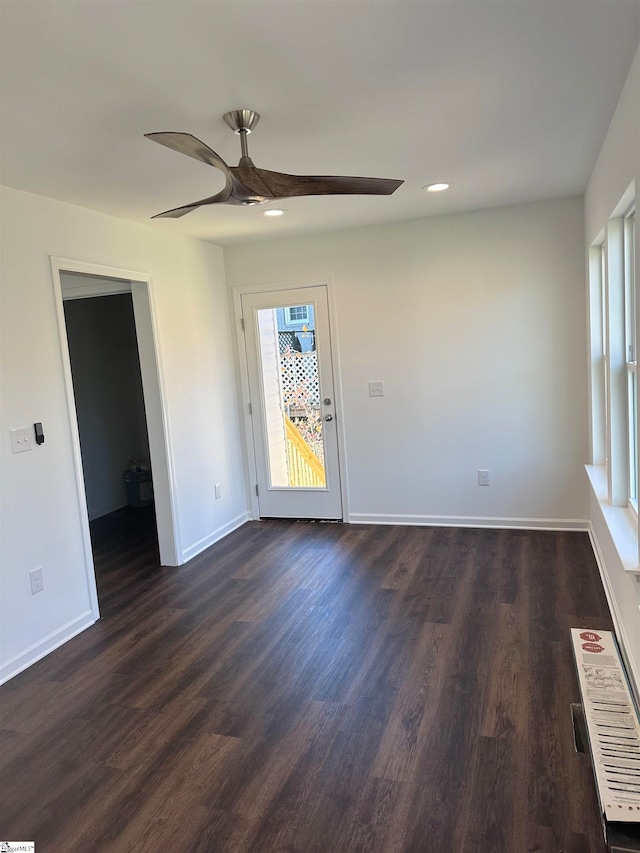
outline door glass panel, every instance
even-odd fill
[[[257,331],[258,337],[270,486],[277,488],[326,488],[324,437],[322,427],[319,380],[313,304],[257,309]]]

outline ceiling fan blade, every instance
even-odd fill
[[[282,198],[311,195],[355,194],[374,195],[390,195],[402,184],[402,180],[378,178],[340,176],[299,176],[259,169],[255,169],[258,176],[270,190],[274,198]],[[239,172],[236,167],[234,173]]]
[[[162,218],[178,218],[199,208],[199,207],[218,203],[224,203],[228,201],[231,191],[231,184],[228,182],[224,189],[220,192],[213,196],[154,215],[151,219]]]
[[[219,155],[200,140],[188,133],[174,132],[145,133],[145,137],[186,155],[220,169],[229,177],[229,168]]]
[[[225,189],[213,196],[157,214],[153,218],[178,218],[202,206],[220,203],[232,205],[254,205],[273,200],[299,196],[345,194],[376,195],[390,195],[402,184],[403,180],[345,176],[299,176],[256,168],[248,154],[246,136],[251,130],[250,124],[255,125],[259,115],[253,111],[241,110],[225,114],[224,119],[230,127],[240,133],[242,154],[238,166],[229,167],[215,151],[191,134],[179,132],[160,132],[144,134],[149,139],[221,170],[226,178]]]
[[[264,180],[262,176],[264,170],[260,170],[253,166],[238,166],[236,167],[230,167],[231,179],[233,184],[232,197],[237,199],[239,203],[260,202],[268,201],[278,197],[271,190],[269,186]]]

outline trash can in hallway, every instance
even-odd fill
[[[124,480],[126,488],[128,505],[135,508],[150,506],[153,501],[153,488],[151,474],[150,470],[127,470],[124,475]]]

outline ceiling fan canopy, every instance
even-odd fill
[[[402,184],[403,180],[341,176],[300,176],[266,170],[257,168],[249,156],[247,138],[259,121],[260,115],[253,110],[244,109],[227,112],[223,117],[225,122],[241,139],[241,156],[237,166],[230,166],[207,145],[189,133],[173,132],[148,133],[146,137],[163,145],[219,169],[225,176],[225,187],[215,195],[158,214],[151,218],[178,218],[200,207],[213,204],[252,205],[298,196],[347,194],[390,195]]]

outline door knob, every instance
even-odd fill
[[[333,416],[331,414],[327,414],[324,416],[324,420],[328,422],[332,421],[333,420]]]

